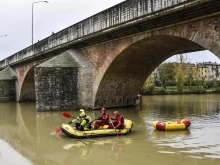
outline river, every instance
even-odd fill
[[[133,165],[138,164],[161,165],[220,165],[220,95],[182,95],[168,96],[144,96],[142,108],[138,107],[130,107],[118,109],[125,118],[131,119],[134,123],[132,131],[129,135],[119,137],[119,139],[115,137],[97,138],[90,138],[80,141],[76,139],[70,139],[61,133],[56,134],[55,130],[63,123],[69,122],[69,119],[63,117],[61,112],[36,112],[35,104],[31,103],[0,103],[0,165],[92,165],[113,165]],[[150,123],[155,120],[164,121],[182,119],[189,119],[192,123],[188,130],[180,131],[171,131],[167,132],[154,130]],[[87,114],[94,118],[101,115],[99,110],[86,110]],[[80,111],[69,112],[73,116],[78,116]],[[109,109],[108,111],[111,117],[115,109]]]

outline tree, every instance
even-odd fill
[[[187,85],[191,88],[191,87],[194,82],[194,73],[195,69],[194,68],[196,67],[192,67],[190,63],[188,63],[185,67],[186,81]]]
[[[154,92],[155,87],[154,78],[153,79],[150,75],[145,82],[142,88],[142,93],[147,94],[153,94]]]
[[[175,65],[175,76],[174,76],[176,83],[177,88],[179,93],[182,94],[184,85],[184,83],[186,80],[186,76],[184,70],[184,64],[186,60],[186,57],[185,59],[181,53],[178,58],[178,55],[177,58],[177,63]]]
[[[164,63],[160,65],[158,69],[159,74],[159,78],[160,78],[162,84],[161,84],[166,90],[166,86],[168,85],[168,82],[173,82],[174,80],[174,68],[173,63]]]
[[[197,66],[193,68],[192,71],[193,77],[193,81],[195,85],[199,85],[200,84],[199,80],[200,82],[200,77],[199,72]]]

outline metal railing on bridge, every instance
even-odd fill
[[[135,20],[140,19],[144,17],[149,17],[158,13],[165,12],[181,7],[195,3],[199,1],[204,1],[202,0],[127,0],[123,2],[105,10],[86,19],[79,22],[48,37],[36,43],[32,46],[30,46],[16,53],[1,61],[0,62],[0,69],[5,67],[8,65],[13,64],[30,57],[43,52],[60,46],[63,44],[82,39],[84,37],[100,32],[104,32],[109,30],[114,27],[124,24],[129,23]]]

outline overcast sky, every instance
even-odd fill
[[[82,20],[88,17],[117,4],[125,0],[48,0],[49,3],[38,3],[34,4],[34,43],[49,36],[54,32],[57,32]],[[31,45],[31,37],[32,3],[37,1],[39,0],[0,0],[0,35],[9,35],[6,37],[0,37],[0,60],[1,60]]]
[[[88,17],[117,4],[125,0],[48,0],[49,3],[40,3],[34,4],[34,42],[41,40],[49,36],[54,32],[57,32],[82,20]],[[25,0],[0,0],[0,35],[9,35],[6,37],[0,37],[0,60],[1,60],[31,45],[31,23],[32,3],[39,1]],[[216,62],[220,63],[220,60],[215,56],[206,50],[205,52],[193,53],[188,55],[192,62],[196,62],[209,61]]]

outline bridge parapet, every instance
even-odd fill
[[[0,69],[4,68],[8,65],[12,65],[33,56],[38,55],[53,48],[56,48],[67,43],[76,42],[81,40],[82,38],[98,32],[105,32],[112,28],[116,26],[122,25],[142,18],[143,17],[149,17],[154,14],[168,11],[188,5],[199,2],[204,0],[127,0],[123,2],[110,8],[92,16],[71,26],[56,33],[36,43],[32,46],[30,46],[16,53],[1,61],[0,62]]]

